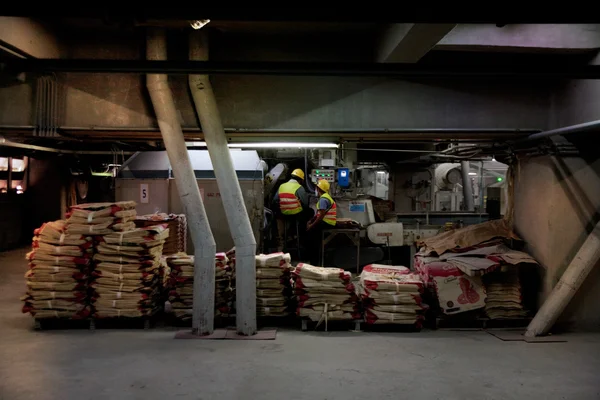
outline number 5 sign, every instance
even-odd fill
[[[148,203],[149,201],[149,191],[148,184],[140,184],[140,203]]]

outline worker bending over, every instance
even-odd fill
[[[304,172],[300,169],[296,169],[292,172],[290,181],[281,184],[274,198],[275,209],[279,208],[279,212],[277,212],[278,247],[278,251],[283,251],[284,245],[284,240],[285,220],[287,219],[299,224],[300,235],[303,237],[305,222],[312,217],[312,211],[309,206],[308,195],[303,187],[304,183]]]
[[[318,181],[316,189],[319,199],[317,205],[317,212],[313,218],[307,223],[307,232],[309,233],[311,240],[311,263],[316,266],[320,263],[322,244],[322,231],[325,229],[330,229],[335,227],[337,222],[337,215],[336,204],[332,197],[329,194],[330,184],[325,180],[322,179]]]

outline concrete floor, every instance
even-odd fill
[[[288,330],[280,331],[276,341],[229,341],[173,340],[174,330],[109,330],[33,331],[31,317],[20,313],[19,297],[24,290],[25,250],[0,253],[0,399],[235,399],[385,399],[389,398],[434,399],[600,399],[600,334],[569,334],[567,343],[527,344],[523,342],[504,342],[484,332],[426,331],[419,333],[306,333]]]

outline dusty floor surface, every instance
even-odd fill
[[[419,333],[308,333],[281,329],[275,341],[229,341],[173,340],[175,329],[127,330],[76,330],[34,331],[31,317],[21,314],[19,297],[24,290],[25,250],[0,253],[0,399],[223,399],[414,399],[600,399],[600,334],[569,334],[567,343],[527,344],[523,342],[504,342],[484,332],[426,331]]]

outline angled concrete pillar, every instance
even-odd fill
[[[227,139],[222,124],[216,101],[208,75],[189,75],[189,82],[196,110],[198,114],[224,206],[228,224],[232,235],[236,250],[236,325],[238,333],[246,336],[255,334],[257,329],[256,316],[256,277],[255,264],[256,242],[240,186],[227,143]],[[208,61],[208,44],[203,31],[194,31],[190,36],[190,59],[200,61]]]
[[[187,223],[195,249],[192,328],[194,333],[200,335],[212,334],[214,327],[215,259],[216,245],[209,223],[179,121],[172,94],[169,87],[166,74],[147,74],[147,86],[156,115],[161,133],[177,185],[178,192],[182,202],[187,219]],[[147,60],[167,60],[166,35],[163,29],[154,29],[148,31],[147,44]]]

